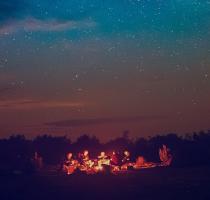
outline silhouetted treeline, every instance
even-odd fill
[[[0,168],[8,167],[8,168],[21,163],[24,165],[32,158],[35,152],[42,156],[44,164],[48,165],[51,164],[59,164],[65,159],[65,155],[69,152],[73,152],[75,156],[79,152],[88,149],[90,153],[90,156],[94,157],[98,155],[100,151],[113,152],[111,151],[121,152],[128,149],[131,153],[134,162],[137,156],[144,156],[146,160],[159,162],[158,149],[164,144],[169,147],[173,156],[173,162],[172,166],[182,167],[187,166],[210,165],[210,131],[205,132],[201,131],[201,132],[186,135],[182,137],[173,133],[165,135],[159,135],[147,138],[139,138],[135,140],[130,140],[126,131],[122,136],[102,144],[97,138],[86,135],[82,135],[74,142],[65,136],[55,136],[47,135],[37,136],[35,139],[31,140],[26,139],[23,135],[16,135],[9,138],[0,140]]]

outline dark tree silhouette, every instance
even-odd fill
[[[98,139],[94,136],[90,137],[89,135],[85,134],[81,136],[80,136],[73,145],[73,152],[78,153],[85,150],[89,150],[91,152],[91,156],[96,156],[101,149],[101,145]]]
[[[72,148],[71,145],[71,140],[69,139],[65,136],[58,137],[54,137],[49,135],[42,135],[44,136],[39,136],[35,138],[33,142],[34,150],[40,154],[43,158],[43,161],[48,164],[55,164],[61,162],[66,153]]]
[[[88,149],[91,157],[96,157],[100,151],[105,151],[108,153],[114,151],[122,153],[125,150],[131,151],[132,161],[138,156],[143,156],[149,161],[159,161],[158,149],[164,144],[169,147],[173,156],[173,161],[172,166],[181,167],[187,166],[210,165],[210,130],[208,131],[201,131],[197,133],[187,134],[183,138],[174,133],[172,133],[165,135],[159,135],[147,138],[138,138],[134,141],[129,138],[129,132],[125,131],[122,136],[102,144],[96,137],[85,134],[79,137],[73,144],[70,139],[65,136],[55,137],[56,136],[46,135],[38,136],[32,140],[28,140],[22,135],[14,135],[7,139],[0,139],[0,170],[5,169],[13,169],[14,167],[22,169],[29,165],[28,164],[35,152],[42,156],[45,165],[51,165],[60,164],[68,152],[72,152],[75,156],[77,153]]]

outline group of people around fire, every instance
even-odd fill
[[[98,157],[94,159],[90,159],[89,151],[85,150],[84,152],[80,153],[75,157],[72,153],[68,153],[66,157],[66,159],[63,164],[63,171],[64,171],[68,174],[72,174],[77,170],[86,172],[88,174],[94,174],[109,169],[110,172],[115,173],[122,171],[128,170],[130,168],[136,169],[145,168],[150,168],[158,166],[167,166],[171,164],[172,158],[170,151],[164,144],[163,146],[159,151],[159,156],[161,161],[160,163],[146,162],[144,158],[145,157],[139,156],[136,160],[136,162],[131,162],[130,156],[130,152],[126,150],[127,151],[124,151],[122,155],[114,151],[110,154],[109,155],[102,151]]]

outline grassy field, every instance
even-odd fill
[[[195,200],[210,199],[210,168],[206,167],[201,168],[165,168],[147,169],[129,173],[116,175],[107,175],[103,174],[95,175],[76,174],[68,176],[63,174],[50,172],[28,175],[0,175],[0,186],[1,194],[0,199],[26,199],[30,200],[47,199],[51,200],[58,199],[105,199],[109,200],[114,199],[152,199],[160,200],[167,199],[171,200],[176,199]]]

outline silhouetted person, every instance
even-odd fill
[[[124,156],[122,160],[122,164],[126,164],[126,163],[130,162],[130,153],[128,151],[124,151]]]
[[[119,160],[115,151],[113,152],[112,153],[110,161],[111,165],[117,166],[118,164],[119,166]]]

